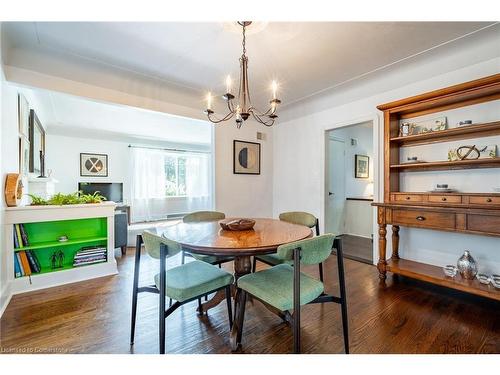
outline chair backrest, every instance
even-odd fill
[[[307,265],[323,263],[330,255],[332,250],[335,238],[334,234],[326,234],[303,240],[282,245],[278,247],[277,252],[279,257],[285,260],[292,260],[294,249],[299,248],[301,249],[300,253],[301,257],[301,263]]]
[[[175,255],[181,251],[181,246],[176,242],[153,233],[149,231],[145,231],[142,233],[142,237],[146,251],[152,257],[156,259],[160,259],[160,248],[161,244],[167,245],[167,258]]]
[[[290,212],[285,212],[280,214],[279,217],[280,220],[292,223],[306,226],[310,228],[317,227],[318,219],[313,215],[309,213],[305,212],[295,211]],[[315,235],[319,235],[318,231]]]
[[[198,211],[189,214],[183,217],[183,222],[186,223],[192,223],[210,221],[215,221],[225,219],[225,214],[220,212],[212,211]]]

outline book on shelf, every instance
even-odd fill
[[[25,276],[24,269],[23,269],[21,260],[20,255],[19,253],[15,253],[15,257],[19,266],[20,272],[20,276]]]
[[[18,258],[18,254],[14,254],[14,265],[15,277],[17,278],[22,276],[21,269]]]
[[[26,249],[26,253],[30,267],[33,273],[39,273],[41,270],[37,259],[36,256],[33,251],[27,250]]]
[[[27,256],[25,252],[26,251],[20,251],[19,254],[21,261],[21,265],[23,269],[24,273],[24,276],[30,276],[32,273]]]
[[[21,234],[20,228],[19,224],[14,224],[15,230],[15,234],[17,238],[18,248],[22,248],[24,247]]]
[[[19,248],[19,244],[17,236],[16,229],[15,225],[14,224],[13,229],[14,246],[15,249]]]
[[[26,230],[25,229],[24,224],[19,224],[18,223],[21,234],[22,241],[24,246],[26,247],[30,246]]]

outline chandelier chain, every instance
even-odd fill
[[[242,43],[243,51],[243,55],[246,55],[246,27],[244,24],[242,28],[243,30],[243,36]]]

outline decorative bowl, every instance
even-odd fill
[[[456,276],[458,269],[456,266],[452,265],[445,265],[447,266],[443,267],[443,270],[446,276],[451,277],[452,277]]]
[[[488,275],[484,274],[477,274],[477,276],[476,276],[480,283],[483,284],[488,285],[490,283],[490,279]]]
[[[253,229],[253,228],[255,224],[255,220],[243,218],[241,219],[234,219],[227,221],[222,221],[219,223],[222,229],[232,231],[244,231]]]

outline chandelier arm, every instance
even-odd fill
[[[235,113],[234,105],[233,104],[232,100],[228,100],[227,103],[228,108],[231,113]]]
[[[266,116],[273,113],[271,113],[273,110],[271,106],[266,112],[262,112],[257,109],[253,106],[249,108],[249,112],[256,112],[258,116]]]
[[[219,123],[226,121],[230,119],[234,116],[235,113],[233,112],[229,112],[226,116],[221,119],[217,119],[213,114],[207,114],[207,117],[211,122],[216,124]]]
[[[258,122],[268,127],[270,127],[274,124],[275,120],[274,119],[270,119],[267,121],[262,120],[260,116],[256,114],[252,111],[251,113],[254,119]]]

